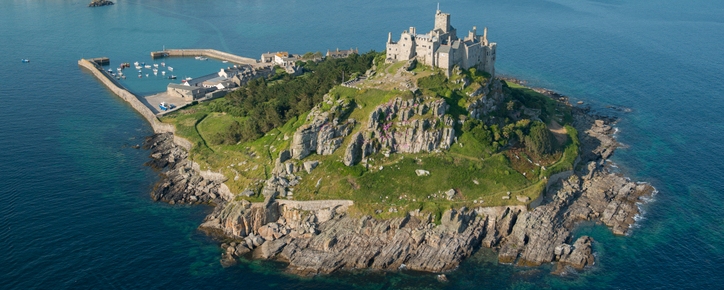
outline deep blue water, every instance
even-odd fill
[[[652,203],[644,205],[645,215],[628,237],[614,237],[604,226],[582,226],[578,233],[594,236],[597,264],[591,270],[574,277],[550,276],[547,268],[518,268],[496,264],[494,253],[484,249],[448,275],[451,283],[441,284],[429,273],[343,273],[306,280],[283,274],[283,264],[243,260],[239,266],[225,269],[218,264],[219,246],[195,230],[210,208],[177,206],[151,202],[148,193],[158,174],[143,165],[149,152],[130,148],[152,132],[137,113],[77,66],[78,58],[106,56],[117,62],[150,61],[149,52],[166,47],[210,47],[250,57],[277,50],[300,52],[356,47],[363,51],[382,50],[389,30],[396,35],[413,25],[421,31],[430,30],[437,1],[198,1],[188,0],[132,1],[120,0],[112,7],[86,8],[87,0],[29,1],[4,1],[0,13],[0,196],[0,284],[4,289],[51,288],[181,288],[190,289],[255,287],[312,289],[323,288],[622,288],[626,289],[719,288],[724,284],[721,268],[724,264],[724,177],[719,154],[724,151],[724,80],[724,2],[693,0],[628,1],[624,0],[575,0],[443,1],[440,8],[452,14],[452,23],[462,34],[474,25],[489,27],[489,39],[498,43],[498,73],[530,81],[531,85],[550,88],[599,108],[614,105],[632,109],[630,113],[611,112],[621,116],[619,140],[628,147],[618,150],[614,158],[623,172],[634,179],[650,182],[659,190]],[[192,76],[201,70],[219,68],[220,63],[176,59],[180,73]],[[130,89],[145,94],[163,87],[163,83],[150,79],[128,80]],[[29,58],[32,63],[22,64],[20,58]]]

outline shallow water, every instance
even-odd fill
[[[278,288],[481,288],[717,288],[724,283],[719,267],[724,264],[723,172],[718,154],[724,151],[723,83],[724,59],[719,49],[724,42],[724,4],[713,1],[581,1],[569,0],[459,1],[441,4],[442,10],[452,13],[452,23],[462,34],[474,25],[489,27],[489,39],[498,43],[498,73],[528,80],[530,85],[548,87],[598,108],[614,105],[632,109],[630,113],[599,109],[620,116],[618,137],[628,147],[618,150],[613,160],[632,179],[650,182],[660,190],[651,203],[641,205],[645,213],[629,237],[615,237],[604,226],[584,225],[576,233],[594,236],[597,263],[590,271],[564,278],[548,275],[549,268],[518,268],[497,264],[494,253],[484,249],[448,275],[450,283],[440,284],[431,273],[341,273],[306,280],[283,274],[283,264],[246,260],[227,270],[218,265],[219,247],[195,229],[210,208],[175,206],[151,202],[148,193],[158,174],[143,165],[149,152],[132,148],[152,131],[134,110],[77,67],[78,58],[108,56],[115,65],[121,62],[150,61],[149,51],[163,48],[213,48],[255,58],[267,51],[286,50],[299,53],[358,47],[361,51],[382,50],[389,30],[396,36],[411,25],[423,32],[431,28],[436,1],[317,2],[313,1],[268,2],[219,0],[212,3],[187,0],[119,1],[111,7],[86,8],[87,0],[6,2],[0,10],[0,53],[3,62],[0,71],[0,121],[0,234],[0,247],[6,250],[0,261],[0,282],[7,289],[44,288]],[[211,73],[226,64],[174,59],[178,77]],[[147,93],[163,89],[164,81],[129,74],[128,85],[134,92]]]

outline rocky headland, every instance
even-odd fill
[[[348,200],[298,201],[277,199],[288,194],[288,188],[300,181],[294,172],[314,170],[316,164],[310,160],[300,167],[285,161],[306,156],[312,146],[318,152],[330,152],[342,145],[341,138],[349,134],[354,121],[333,118],[344,114],[310,114],[312,120],[320,118],[300,128],[294,137],[290,151],[283,151],[278,158],[272,175],[263,187],[264,202],[254,203],[244,200],[236,200],[225,185],[223,175],[202,170],[188,159],[187,151],[175,145],[171,134],[158,134],[150,137],[144,145],[152,150],[150,165],[161,170],[161,178],[151,194],[153,199],[174,203],[211,203],[216,206],[199,228],[223,241],[222,265],[233,265],[238,257],[279,260],[288,263],[288,271],[300,275],[326,274],[341,269],[361,269],[368,268],[384,270],[406,269],[433,272],[442,272],[455,269],[461,261],[483,247],[497,250],[500,262],[524,266],[533,266],[554,262],[558,274],[570,269],[580,270],[595,263],[591,246],[594,241],[585,235],[574,240],[572,232],[581,221],[594,221],[607,225],[617,235],[627,234],[639,213],[637,205],[643,196],[652,194],[654,188],[644,183],[637,183],[609,170],[608,159],[619,145],[612,136],[615,119],[596,115],[586,109],[573,108],[574,126],[580,133],[580,155],[573,170],[551,176],[545,193],[535,207],[518,206],[459,208],[445,211],[438,223],[431,215],[413,211],[400,218],[380,220],[367,216],[355,216],[346,211],[354,203]],[[421,99],[394,100],[390,106],[380,108],[372,113],[371,120],[385,110],[406,111],[400,115],[411,117],[425,108],[439,112],[439,133],[419,136],[420,142],[407,140],[421,124],[409,124],[408,132],[399,129],[397,135],[385,135],[383,123],[368,122],[367,129],[375,133],[356,136],[346,150],[345,163],[356,163],[368,152],[391,148],[404,152],[428,151],[449,146],[453,141],[448,122],[443,117],[446,106]],[[344,111],[346,104],[337,102],[333,110]],[[378,136],[374,143],[370,141],[370,136]]]

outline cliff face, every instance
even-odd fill
[[[291,157],[295,159],[302,159],[314,152],[320,155],[327,155],[331,154],[340,147],[345,137],[350,134],[355,124],[355,119],[342,120],[343,116],[347,114],[351,108],[352,104],[343,100],[331,101],[329,95],[325,95],[323,103],[332,106],[328,111],[322,111],[322,106],[321,104],[312,109],[307,118],[306,124],[299,127],[293,136],[291,146],[290,144]]]

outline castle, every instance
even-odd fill
[[[496,43],[490,43],[487,39],[487,27],[482,36],[478,36],[475,25],[464,39],[458,39],[456,29],[450,25],[450,14],[441,12],[438,7],[435,16],[434,29],[425,34],[417,34],[415,27],[410,27],[409,31],[405,31],[401,34],[400,41],[392,42],[392,32],[389,33],[386,45],[386,59],[387,63],[409,60],[415,58],[420,62],[433,67],[442,68],[449,77],[453,67],[457,66],[463,69],[475,68],[486,72],[493,76],[495,71],[494,67],[496,56]]]

